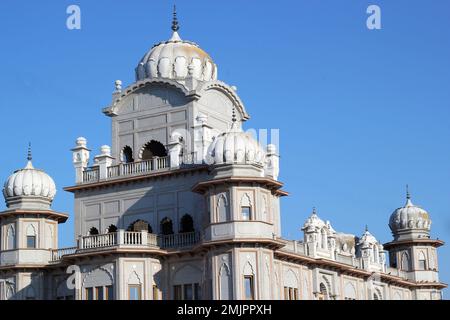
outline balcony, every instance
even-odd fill
[[[103,234],[83,236],[79,238],[78,245],[77,247],[64,248],[52,250],[51,259],[50,263],[57,263],[61,260],[63,256],[89,252],[95,252],[112,249],[113,248],[133,248],[131,249],[142,248],[169,249],[178,249],[190,247],[198,243],[201,239],[199,232],[193,232],[165,235],[158,235],[144,231],[138,232],[130,232],[122,230],[117,231],[119,232]]]

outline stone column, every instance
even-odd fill
[[[90,149],[87,148],[87,140],[83,137],[79,137],[76,141],[76,146],[72,149],[71,150],[73,153],[73,163],[75,168],[76,176],[76,183],[80,183],[83,182],[83,173],[86,167],[88,166],[90,154]]]

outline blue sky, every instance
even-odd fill
[[[409,183],[413,202],[429,210],[433,221],[432,236],[450,242],[450,18],[450,2],[445,0],[395,1],[334,0],[324,1],[183,1],[177,0],[181,37],[196,42],[212,56],[218,66],[220,79],[236,87],[251,117],[246,128],[280,128],[281,178],[291,195],[282,199],[283,234],[290,238],[301,238],[300,228],[313,206],[317,206],[319,216],[330,221],[336,230],[360,235],[367,223],[371,232],[383,243],[391,240],[388,219],[393,210],[405,203],[405,185]],[[60,227],[60,246],[71,246],[73,241],[73,197],[61,189],[75,183],[70,150],[78,136],[85,136],[95,153],[102,144],[110,144],[110,120],[100,112],[109,103],[116,79],[121,79],[125,86],[134,81],[134,68],[144,53],[155,43],[169,38],[172,1],[24,1],[2,0],[0,4],[0,95],[2,156],[0,160],[0,177],[5,180],[11,172],[25,165],[27,143],[32,141],[35,166],[46,170],[56,180],[58,191],[53,208],[71,214],[69,221]],[[366,29],[366,8],[371,4],[380,5],[382,17],[382,30]],[[81,30],[67,30],[66,25],[66,7],[75,3],[81,7]],[[450,283],[450,243],[439,250],[441,280]]]

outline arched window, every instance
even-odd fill
[[[163,157],[167,156],[167,152],[166,149],[163,144],[157,141],[153,140],[151,140],[151,141],[144,145],[144,146],[141,150],[140,158],[143,160],[147,160],[151,159],[155,157]]]
[[[247,194],[245,194],[242,196],[241,203],[241,219],[244,220],[251,220],[253,219],[252,214],[252,210],[250,198]]]
[[[377,289],[376,289],[373,294],[373,300],[382,300],[382,296],[380,291]]]
[[[107,232],[110,233],[114,233],[118,231],[118,228],[113,224],[112,224],[108,227]]]
[[[426,261],[426,257],[423,251],[422,250],[419,254],[418,266],[418,270],[426,270],[427,268]]]
[[[26,242],[27,248],[36,248],[36,232],[34,226],[30,224],[27,228],[26,235]]]
[[[147,221],[139,219],[135,221],[128,226],[127,231],[135,231],[133,232],[147,231],[148,233],[152,233],[153,231],[151,226]]]
[[[322,229],[321,234],[322,239],[321,240],[321,248],[323,249],[327,249],[327,234],[325,229]]]
[[[408,254],[405,252],[403,252],[401,258],[401,269],[405,271],[409,271],[410,269],[410,260]]]
[[[98,229],[94,227],[91,227],[89,230],[89,235],[98,235],[99,233]]]
[[[134,162],[133,153],[132,149],[130,146],[126,146],[122,149],[121,156],[121,161],[125,163],[129,163]]]
[[[185,214],[181,219],[180,224],[180,233],[193,232],[194,230],[194,226],[193,219],[189,214]]]
[[[319,300],[327,300],[329,299],[328,292],[326,285],[324,283],[320,283],[319,287],[320,293]]]
[[[377,245],[373,245],[373,261],[376,263],[380,262],[379,261],[379,253]]]
[[[224,222],[229,220],[228,215],[228,208],[226,196],[223,194],[222,194],[218,196],[217,207],[218,222]]]
[[[172,220],[166,217],[161,220],[160,227],[161,234],[165,235],[169,235],[174,233],[173,230],[173,225]]]
[[[7,233],[7,244],[6,248],[7,250],[11,250],[15,248],[15,231],[13,225],[9,226]]]

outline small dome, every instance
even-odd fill
[[[395,234],[402,231],[414,230],[428,234],[430,230],[431,224],[431,220],[428,212],[412,203],[409,193],[407,195],[407,200],[405,206],[398,208],[394,211],[390,217],[389,224],[391,231]]]
[[[161,42],[153,46],[150,51],[145,54],[136,68],[136,81],[142,80],[148,78],[166,78],[178,80],[182,80],[191,76],[196,79],[202,81],[211,81],[217,79],[217,68],[210,56],[195,43],[181,39],[177,31],[174,30],[172,37],[167,41]]]
[[[318,216],[314,207],[311,215],[305,222],[302,228],[302,230],[307,231],[311,231],[309,232],[320,230],[318,229],[322,229],[328,225],[321,219]]]
[[[43,204],[48,207],[53,200],[56,193],[56,187],[52,178],[42,170],[35,169],[32,164],[31,159],[29,159],[25,168],[15,171],[6,181],[4,185],[3,194],[8,207],[14,206],[18,204],[23,203],[26,198],[41,198],[36,201],[40,203],[37,207],[41,208]],[[26,201],[28,208],[32,202],[32,201]]]
[[[358,242],[357,245],[364,247],[370,247],[374,245],[378,245],[379,244],[376,238],[368,231],[367,226],[366,229],[362,236],[360,237]]]
[[[261,145],[255,140],[251,134],[243,132],[238,126],[235,119],[233,119],[233,124],[231,130],[225,133],[218,135],[211,144],[208,150],[207,157],[207,163],[212,164],[232,163],[241,164],[254,164],[262,166],[265,164],[265,153]]]

